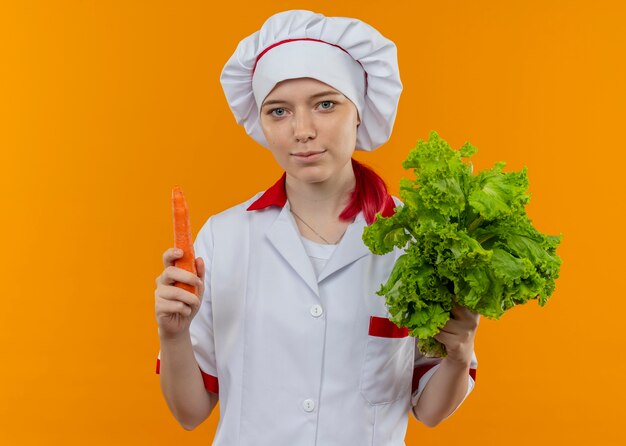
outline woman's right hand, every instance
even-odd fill
[[[161,339],[174,338],[188,331],[191,321],[199,310],[204,292],[204,276],[205,270],[204,263],[201,257],[195,258],[196,264],[197,276],[191,272],[174,266],[174,261],[183,254],[177,254],[178,248],[170,248],[163,253],[164,271],[156,278],[155,303],[155,311]],[[182,282],[197,287],[198,296],[192,293],[174,285],[175,282]]]

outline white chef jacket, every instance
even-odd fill
[[[408,336],[408,330],[390,323],[384,297],[375,293],[389,276],[395,261],[403,252],[398,249],[384,256],[373,255],[361,239],[366,223],[363,214],[359,213],[318,275],[305,251],[286,199],[283,176],[275,185],[245,202],[209,218],[199,231],[194,243],[195,255],[203,258],[206,268],[203,301],[190,326],[192,345],[207,390],[219,394],[220,419],[213,444],[217,446],[341,446],[352,445],[403,446],[409,412],[416,419],[411,409],[440,362],[441,358],[424,358],[417,349],[415,338]],[[477,363],[473,353],[466,396],[473,390]],[[394,197],[393,205],[401,202]]]

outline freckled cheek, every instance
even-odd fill
[[[276,161],[282,166],[289,160],[289,153],[290,147],[288,147],[288,142],[286,138],[278,132],[274,132],[268,129],[265,129],[265,137],[268,144],[268,147],[272,153]]]
[[[279,135],[278,136],[274,130],[270,127],[264,126],[263,128],[263,132],[268,143],[272,148],[276,147],[277,144],[280,144],[280,140]]]
[[[346,125],[337,130],[337,134],[340,134],[342,138],[342,145],[349,145],[353,147],[356,143],[356,138],[357,132],[356,127]]]

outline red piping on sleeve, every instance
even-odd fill
[[[200,369],[202,376],[203,382],[206,389],[207,390],[217,394],[219,394],[219,385],[218,378],[206,373]],[[160,360],[161,359],[157,358],[156,367],[156,374],[160,374]]]
[[[433,367],[437,364],[430,364],[426,365],[419,366],[414,368],[414,371],[412,381],[412,394],[418,389],[420,379]],[[469,368],[469,374],[475,382],[476,380],[476,368]]]
[[[204,385],[207,390],[216,394],[219,394],[219,383],[217,377],[207,374],[201,370],[202,377],[203,379]]]

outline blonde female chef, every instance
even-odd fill
[[[446,359],[422,357],[416,349],[416,340],[390,322],[384,299],[375,293],[387,278],[401,250],[382,256],[372,255],[362,241],[363,228],[374,220],[377,211],[389,216],[400,202],[389,195],[379,175],[352,159],[354,149],[371,151],[389,140],[402,87],[399,77],[395,44],[358,19],[326,16],[296,9],[271,16],[257,32],[242,40],[222,71],[221,81],[229,104],[237,120],[254,140],[270,150],[285,173],[274,185],[245,202],[209,218],[197,234],[194,245],[199,276],[174,267],[175,249],[168,249],[163,256],[165,269],[157,279],[155,307],[161,345],[157,363],[163,394],[172,414],[189,431],[206,419],[220,400],[220,418],[214,445],[296,446],[403,445],[409,415],[431,427],[454,412],[473,388],[477,363],[473,348],[479,315],[455,307],[454,316],[437,336],[450,352]],[[199,284],[198,297],[172,285],[174,281]]]

